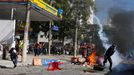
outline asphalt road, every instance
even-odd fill
[[[77,65],[72,64],[68,62],[67,62],[62,66],[60,66],[64,69],[60,70],[52,71],[47,71],[47,68],[42,66],[32,66],[30,65],[26,66],[22,66],[14,68],[10,67],[2,66],[0,66],[0,75],[90,75],[88,74],[93,75],[103,75],[108,72],[106,71],[108,70],[104,71],[95,71],[94,73],[92,72],[93,73],[88,72],[84,73],[83,70],[83,66]]]
[[[47,67],[41,66],[40,66],[24,65],[16,67],[17,68],[12,68],[12,64],[11,61],[6,62],[1,60],[0,61],[1,65],[0,63],[0,75],[134,75],[134,64],[132,63],[127,63],[129,62],[123,63],[121,63],[114,68],[113,67],[113,71],[111,72],[109,72],[108,68],[105,68],[104,71],[92,71],[84,73],[83,71],[84,67],[80,65],[76,65],[72,64],[69,62],[70,58],[69,56],[67,59],[67,56],[55,56],[53,57],[48,57],[50,58],[54,58],[54,57],[58,59],[60,59],[66,61],[64,64],[65,65],[59,66],[63,68],[62,70],[51,71],[47,71]],[[27,58],[29,58],[29,59],[33,57],[31,56]],[[46,55],[45,58],[48,58]],[[31,59],[29,62],[32,61]],[[45,57],[43,56],[42,56],[43,58]],[[10,63],[9,65],[7,64]]]
[[[134,64],[126,63],[122,63],[118,65],[114,68],[113,67],[113,71],[111,72],[106,73],[105,75],[134,75]]]
[[[61,67],[64,69],[60,70],[52,71],[47,71],[47,68],[42,66],[33,66],[29,65],[27,66],[23,66],[15,68],[3,66],[0,66],[1,67],[0,70],[0,75],[134,75],[134,64],[126,64],[122,63],[118,65],[114,68],[112,72],[109,72],[107,67],[104,71],[85,72],[87,73],[84,73],[83,71],[83,67],[78,65],[74,65],[69,63],[65,63],[64,66]]]

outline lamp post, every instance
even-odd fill
[[[52,32],[51,27],[52,29],[52,21],[50,21],[49,26],[49,36],[48,40],[49,44],[48,51],[49,56],[51,53],[50,54],[51,50],[52,40]]]
[[[49,36],[48,40],[49,44],[48,49],[48,55],[52,54],[51,53],[51,49],[52,41],[52,32],[51,28],[52,28],[53,21],[51,20],[49,24]],[[52,5],[54,1],[55,0],[50,0],[50,4],[52,7]]]
[[[74,57],[76,57],[77,53],[77,46],[78,38],[77,40],[78,34],[78,19],[76,19],[76,23],[75,32],[75,42],[74,53]]]
[[[80,2],[79,1],[75,1],[74,4],[76,5],[74,5],[77,12],[76,13],[76,18],[75,16],[76,20],[75,18],[76,22],[75,29],[75,34],[74,47],[74,57],[78,56],[77,55],[77,49],[78,37],[78,28],[79,24],[78,26],[79,22],[79,17],[78,13],[80,12],[78,7],[80,4]]]

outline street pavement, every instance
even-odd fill
[[[64,62],[63,66],[60,66],[64,69],[60,70],[52,71],[47,71],[47,67],[41,66],[33,66],[32,63],[34,56],[32,55],[27,55],[27,62],[26,60],[25,64],[23,64],[20,62],[19,62],[18,67],[14,68],[13,69],[13,65],[11,61],[9,60],[0,60],[0,75],[121,75],[117,73],[119,73],[119,69],[122,69],[122,67],[118,67],[114,69],[112,73],[111,74],[108,70],[108,68],[104,69],[104,71],[93,71],[84,73],[83,70],[84,67],[81,65],[75,65],[70,63],[70,58],[73,56],[63,55],[53,55],[49,56],[47,55],[43,55],[39,56],[40,58],[47,59],[56,59],[60,60]],[[129,67],[133,65],[134,64],[129,64],[128,63],[127,68],[128,66],[129,65]],[[20,58],[19,56],[19,61],[20,61],[21,56]],[[120,64],[123,66],[124,66],[124,64]],[[132,75],[130,74],[126,73],[128,74],[126,75]],[[126,72],[128,71],[124,70],[123,73],[124,71]],[[126,65],[125,66],[126,68]]]

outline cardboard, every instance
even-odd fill
[[[42,65],[41,60],[42,59],[38,57],[34,57],[33,60],[33,65],[36,66],[41,66]]]

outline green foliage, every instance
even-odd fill
[[[43,22],[33,21],[31,22],[31,26],[33,29],[33,33],[37,34],[38,33],[40,32],[38,31],[42,31],[46,33],[49,31],[49,22]]]
[[[51,5],[58,9],[61,8],[63,11],[63,19],[60,21],[58,21],[54,22],[54,25],[58,25],[59,27],[59,31],[55,32],[53,31],[52,33],[57,35],[55,36],[54,34],[54,37],[58,38],[57,37],[59,38],[57,39],[63,40],[65,36],[66,37],[74,37],[75,32],[75,28],[76,24],[80,25],[81,24],[81,27],[79,27],[81,31],[82,27],[83,27],[87,25],[87,19],[89,18],[90,12],[90,6],[94,8],[95,6],[93,1],[91,0],[52,0],[55,2],[53,3],[55,4]],[[45,24],[44,23],[44,22],[34,22],[32,23],[34,28],[33,29],[36,34],[40,29],[40,27],[39,29],[40,25],[48,26]],[[51,0],[43,0],[47,3],[50,4],[50,1],[53,1]],[[79,21],[81,20],[81,23],[80,22],[76,23],[76,19],[80,20]],[[45,30],[42,31],[47,32],[48,30],[45,31]],[[78,33],[80,34],[80,30]]]
[[[63,11],[63,20],[59,22],[57,22],[60,27],[59,35],[59,39],[63,39],[65,37],[74,37],[75,28],[76,24],[77,24],[81,25],[78,23],[76,23],[76,19],[81,20],[81,24],[83,24],[80,26],[87,25],[87,19],[89,18],[90,12],[90,6],[92,7],[94,6],[94,2],[91,0],[56,0],[56,2],[59,7],[59,8],[63,9],[64,13]]]

